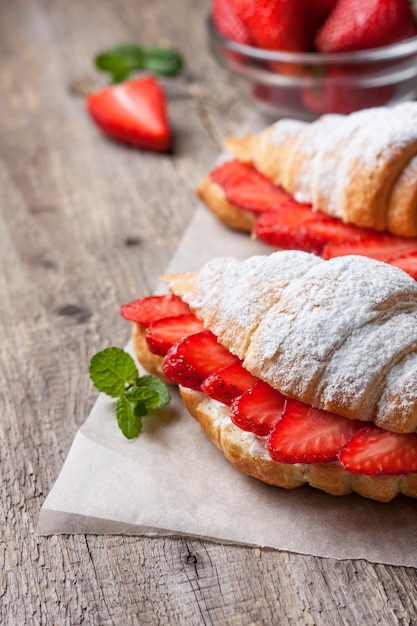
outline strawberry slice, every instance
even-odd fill
[[[130,321],[138,323],[144,326],[148,326],[153,322],[159,319],[185,314],[191,314],[190,307],[177,296],[173,294],[167,294],[169,295],[150,296],[132,301],[121,306],[120,313],[123,318]]]
[[[201,389],[212,398],[229,406],[231,405],[233,399],[252,387],[258,382],[258,378],[249,373],[242,365],[240,361],[231,364],[225,367],[211,375],[203,382]]]
[[[400,268],[409,274],[417,281],[417,253],[413,253],[415,254],[410,254],[390,261],[390,264]]]
[[[338,219],[325,216],[321,216],[310,220],[308,220],[300,225],[297,231],[296,239],[303,242],[303,250],[313,252],[319,255],[321,254],[325,245],[329,243],[342,243],[354,240],[369,234],[369,231],[351,224],[345,224]]]
[[[284,203],[279,209],[262,214],[257,221],[254,229],[254,233],[257,238],[270,245],[281,248],[306,250],[306,243],[303,238],[299,238],[299,227],[308,220],[313,219],[314,215],[310,204],[302,204],[292,199]]]
[[[146,330],[145,337],[148,348],[151,352],[160,356],[165,356],[171,347],[186,337],[204,330],[204,325],[202,321],[197,318],[192,314],[186,314],[175,316],[162,318],[151,323]]]
[[[233,41],[248,45],[252,45],[252,39],[248,29],[238,16],[235,10],[233,0],[213,0],[212,5],[212,16],[213,22],[218,32],[224,37]]]
[[[267,443],[267,448],[272,459],[279,462],[292,464],[297,463],[329,462],[337,460],[339,452],[357,430],[363,427],[363,422],[351,420],[333,413],[312,407],[296,400],[287,400],[281,419],[270,434]]]
[[[94,121],[103,132],[114,140],[144,149],[159,152],[167,152],[171,145],[171,134],[167,118],[165,94],[159,82],[153,76],[144,76],[118,84],[112,85],[90,95],[87,99],[86,104],[87,110]]]
[[[242,209],[257,214],[276,209],[292,197],[279,186],[275,185],[262,174],[256,170],[253,166],[234,160],[225,163],[211,172],[210,176],[213,181],[223,188],[226,197],[228,201]]]
[[[232,402],[230,416],[232,422],[237,426],[243,430],[251,432],[258,436],[265,436],[269,434],[281,417],[285,401],[285,397],[278,391],[274,389],[264,382],[259,380],[255,386],[246,391]]]
[[[216,337],[211,331],[207,330],[188,337],[176,344],[170,349],[165,357],[162,368],[163,372],[170,381],[195,390],[200,390],[202,384],[207,377],[216,371],[234,362],[238,361],[238,358],[232,354],[218,342]]]
[[[417,433],[400,434],[389,432],[376,427],[368,426],[358,431],[343,448],[340,453],[339,459],[343,467],[350,473],[357,473],[374,476],[383,475],[397,475],[417,472]]]
[[[335,242],[325,246],[322,255],[323,259],[329,259],[334,257],[354,254],[369,257],[378,260],[388,262],[411,253],[417,252],[417,239],[397,237],[393,235],[380,233],[382,234],[369,235],[352,241],[339,243]]]

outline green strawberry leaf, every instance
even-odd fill
[[[176,50],[152,46],[144,50],[144,59],[143,61],[145,69],[152,73],[167,76],[174,76],[180,73],[183,67],[183,62],[181,56]]]
[[[112,397],[120,397],[128,386],[136,383],[138,376],[138,371],[136,366],[132,357],[123,350],[116,347],[110,347],[98,353],[92,357],[89,370],[91,380],[98,391],[105,393]]]

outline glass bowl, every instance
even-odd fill
[[[311,120],[325,113],[347,113],[364,108],[394,104],[415,98],[417,94],[417,36],[392,45],[365,51],[332,53],[295,53],[267,50],[241,44],[227,39],[220,35],[209,17],[208,24],[210,47],[217,61],[245,81],[254,100],[267,113],[275,117],[289,117]]]

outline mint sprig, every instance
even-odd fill
[[[142,430],[142,418],[147,415],[149,410],[159,409],[168,404],[170,400],[170,394],[166,385],[153,375],[139,375],[136,365],[132,357],[122,349],[115,347],[110,347],[94,355],[91,359],[89,371],[91,380],[98,391],[117,399],[116,404],[116,416],[119,427],[126,438],[131,439],[136,438]]]
[[[165,48],[153,46],[143,48],[135,44],[122,44],[108,50],[99,54],[95,57],[95,64],[98,70],[110,73],[113,83],[121,82],[129,78],[133,72],[141,70],[147,71],[154,74],[165,76],[174,76],[181,72],[183,65],[182,57],[176,50],[169,48]]]

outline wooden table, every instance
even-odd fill
[[[217,158],[222,135],[236,131],[251,108],[239,84],[217,66],[207,50],[205,26],[209,0],[136,0],[71,0],[15,0],[0,4],[0,268],[1,391],[0,418],[1,481],[0,624],[14,626],[38,624],[52,625],[207,624],[223,625],[294,624],[417,624],[416,574],[413,569],[376,565],[363,561],[337,561],[267,550],[223,545],[186,538],[147,538],[112,536],[57,536],[41,539],[34,534],[40,507],[59,473],[76,432],[97,398],[87,373],[91,355],[109,345],[125,345],[130,330],[119,317],[118,304],[153,291],[196,207],[195,186]],[[175,151],[169,156],[136,151],[107,141],[92,125],[84,110],[84,93],[105,84],[107,79],[94,70],[92,59],[98,51],[125,41],[176,46],[186,59],[183,76],[165,81],[169,100],[169,113],[175,136]]]

